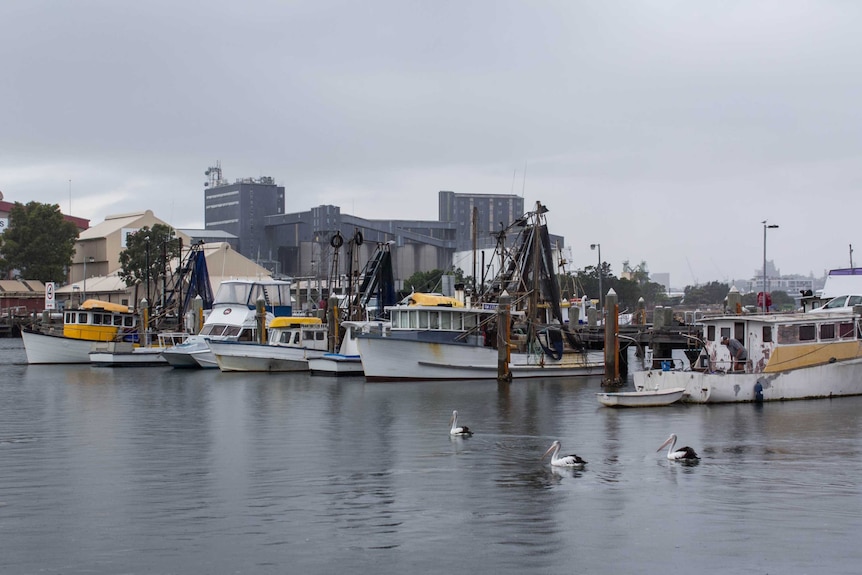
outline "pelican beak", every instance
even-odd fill
[[[655,451],[658,452],[660,451],[669,444],[671,443],[672,439],[673,438],[669,438]]]
[[[540,461],[545,459],[550,453],[552,453],[554,446],[552,445],[542,456],[540,459]]]
[[[454,415],[452,416],[450,416],[449,425],[451,426],[454,422]]]

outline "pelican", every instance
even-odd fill
[[[674,450],[677,440],[676,434],[671,434],[667,440],[657,449],[657,452],[662,450],[665,446],[670,445],[667,454],[667,459],[672,460],[679,460],[690,461],[699,460],[699,457],[693,448],[687,446]]]
[[[451,426],[449,431],[450,435],[455,436],[468,437],[473,435],[473,432],[466,426],[458,426],[457,418],[458,414],[457,410],[453,410],[452,415],[450,421]]]
[[[542,460],[550,454],[552,454],[551,459],[551,465],[557,467],[564,467],[582,469],[587,462],[577,455],[574,454],[566,455],[559,457],[559,453],[561,448],[561,444],[559,440],[555,440],[550,447],[541,458]]]

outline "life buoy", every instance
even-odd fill
[[[336,248],[340,248],[343,244],[344,241],[342,236],[338,230],[333,236],[330,241],[331,247]]]
[[[363,244],[363,236],[361,231],[357,229],[354,235],[354,244],[358,246]]]

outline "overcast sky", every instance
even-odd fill
[[[551,232],[565,236],[576,269],[596,264],[595,242],[618,276],[624,260],[646,262],[651,272],[670,272],[673,286],[748,278],[763,265],[763,219],[781,226],[768,232],[767,255],[783,273],[816,274],[850,264],[850,244],[862,246],[860,227],[862,174],[862,3],[771,1],[512,1],[502,0],[236,1],[8,0],[0,4],[0,189],[7,201],[58,203],[63,211],[99,223],[108,215],[148,209],[177,227],[203,227],[204,170],[220,160],[226,180],[269,175],[286,188],[288,213],[330,203],[365,219],[437,219],[437,192],[523,194],[527,208],[539,200],[548,207]]]

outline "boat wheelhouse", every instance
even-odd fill
[[[136,342],[138,337],[137,330],[137,317],[127,306],[88,298],[78,309],[64,311],[63,334],[22,329],[22,336],[28,363],[39,364],[90,363],[89,354],[94,343],[119,341]]]
[[[269,324],[267,343],[233,341],[209,341],[209,346],[221,371],[247,371],[270,372],[309,371],[308,358],[319,357],[327,352],[327,326],[317,317],[275,317]]]
[[[850,311],[816,314],[806,313],[721,316],[701,319],[703,350],[689,370],[665,370],[653,369],[633,373],[635,387],[647,389],[687,388],[682,401],[703,403],[759,401],[819,398],[862,394],[862,323],[858,307]],[[743,365],[735,370],[728,346],[720,344],[724,337],[736,338],[746,350],[747,358]]]

